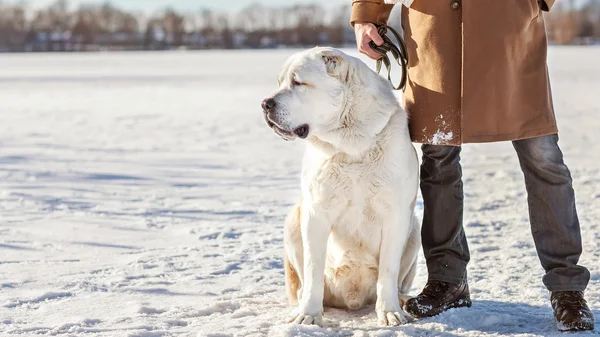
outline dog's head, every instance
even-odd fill
[[[318,137],[338,127],[344,121],[340,120],[345,107],[345,93],[354,70],[363,63],[335,49],[318,47],[295,54],[286,61],[279,76],[279,88],[275,93],[263,100],[262,105],[265,121],[276,133],[286,140],[298,138],[304,139],[313,135]]]

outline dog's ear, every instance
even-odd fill
[[[331,52],[325,52],[322,54],[322,58],[326,66],[327,72],[332,75],[334,74],[336,70],[340,65],[342,61],[342,58],[338,55],[335,54]]]
[[[321,56],[326,66],[327,72],[330,76],[335,77],[343,81],[347,81],[347,69],[344,69],[343,62],[344,62],[343,57],[335,53],[327,51],[329,52],[324,52]]]

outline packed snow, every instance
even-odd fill
[[[547,336],[566,336],[557,331],[529,228],[525,189],[517,159],[510,143],[467,145],[462,152],[466,193],[465,224],[473,257],[468,272],[474,305],[468,309],[453,309],[435,317],[392,328],[378,328],[373,306],[354,312],[326,309],[324,327],[291,325],[283,323],[291,310],[285,297],[282,256],[283,220],[290,206],[298,201],[302,142],[284,142],[263,124],[260,101],[275,89],[278,69],[292,50],[264,51],[0,55],[0,336],[183,336],[206,337],[245,336]],[[584,243],[581,263],[590,269],[592,277],[586,295],[598,321],[600,317],[600,101],[600,47],[551,47],[549,63],[562,148],[573,175]],[[423,256],[412,293],[417,295],[427,279]],[[600,334],[598,326],[595,331],[568,336]]]

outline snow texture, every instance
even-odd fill
[[[437,316],[394,328],[378,328],[373,306],[353,312],[326,309],[324,328],[283,324],[291,309],[285,298],[282,255],[283,221],[290,206],[298,201],[302,142],[283,142],[263,124],[260,101],[275,89],[278,69],[292,50],[268,51],[0,55],[0,269],[0,336],[297,336],[561,336],[556,327],[529,228],[525,189],[515,152],[509,143],[464,146],[465,226],[473,258],[468,269],[474,307],[467,309],[454,309]],[[586,296],[596,316],[600,318],[600,104],[600,48],[551,47],[550,68],[562,148],[573,175],[584,244],[581,263],[590,269],[591,279]],[[426,281],[426,267],[421,255],[417,278],[411,293],[416,295]],[[600,328],[593,332],[569,335],[598,335]]]
[[[453,132],[444,132],[440,130],[438,130],[433,136],[431,140],[431,144],[436,145],[445,144],[453,139]]]

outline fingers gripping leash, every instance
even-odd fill
[[[384,64],[388,73],[388,79],[392,84],[393,90],[402,90],[406,86],[407,78],[407,74],[408,56],[406,46],[404,41],[398,32],[394,29],[384,24],[382,25],[376,25],[378,33],[382,38],[384,42],[381,46],[377,46],[372,40],[369,45],[373,50],[382,56],[377,62],[376,66],[376,70],[379,74],[382,64]],[[391,77],[391,63],[387,54],[388,52],[392,54],[396,61],[402,67],[402,75],[401,80],[398,86],[394,86]],[[397,45],[387,36],[388,30],[393,35],[396,41]]]

